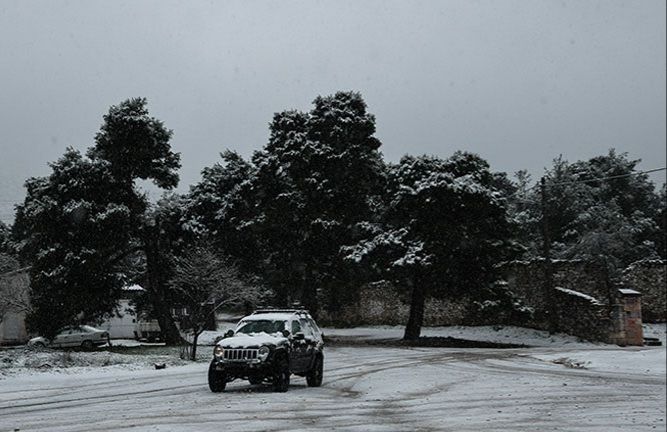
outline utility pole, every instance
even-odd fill
[[[540,183],[541,195],[542,223],[543,251],[544,265],[544,280],[543,291],[547,298],[549,332],[552,334],[556,332],[558,327],[557,323],[555,297],[554,293],[553,272],[551,254],[551,245],[549,225],[548,226],[546,184],[543,176]]]

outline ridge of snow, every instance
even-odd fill
[[[565,288],[560,287],[556,287],[555,289],[570,295],[572,295],[583,298],[596,305],[602,305],[602,303],[597,299],[589,295],[580,292]]]

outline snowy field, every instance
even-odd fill
[[[165,370],[155,370],[150,363],[168,358],[158,353],[147,356],[129,355],[126,363],[121,362],[123,354],[98,353],[75,353],[83,358],[109,355],[106,367],[94,367],[104,356],[87,364],[70,363],[69,367],[39,368],[38,361],[33,365],[16,366],[13,373],[0,374],[0,431],[220,431],[306,431],[329,430],[356,431],[546,431],[665,431],[665,347],[623,348],[571,340],[567,337],[533,334],[527,329],[450,328],[432,331],[440,337],[444,331],[476,334],[481,339],[524,339],[530,335],[543,343],[531,348],[499,349],[404,348],[376,346],[331,346],[326,349],[325,379],[322,388],[307,388],[304,378],[294,377],[288,394],[273,393],[269,388],[236,381],[224,393],[212,394],[206,386],[207,362],[187,363],[171,357]],[[340,330],[346,336],[359,332],[369,338],[386,339],[394,327]],[[664,325],[648,329],[664,339]],[[210,356],[210,347],[203,347],[202,356]],[[330,335],[339,331],[327,328]]]

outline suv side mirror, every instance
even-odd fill
[[[299,332],[295,334],[294,335],[293,339],[296,340],[304,340],[305,338],[305,337],[304,333],[300,332]]]
[[[290,336],[290,331],[285,329],[285,330],[282,331],[282,335],[287,338],[288,337]]]
[[[225,338],[232,337],[234,335],[234,331],[230,329],[230,330],[227,331],[224,336]]]

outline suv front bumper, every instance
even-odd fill
[[[221,358],[213,358],[213,366],[216,371],[224,372],[231,377],[243,378],[252,375],[269,375],[273,373],[274,367],[273,363],[270,358],[265,361],[263,361],[256,359],[251,360],[235,361],[226,360]]]

